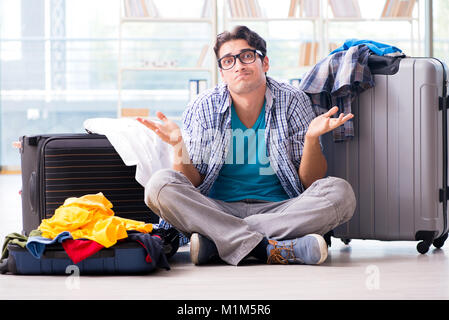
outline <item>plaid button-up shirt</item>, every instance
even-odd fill
[[[351,106],[354,99],[361,92],[374,86],[374,79],[368,65],[368,60],[370,53],[369,48],[365,45],[358,45],[345,50],[334,53],[326,57],[317,63],[303,78],[300,84],[299,88],[305,92],[310,98],[315,111],[318,115],[327,111],[335,105],[339,106],[339,113],[334,116],[338,117],[341,112],[347,114],[352,112]],[[353,138],[354,132],[353,121],[351,119],[333,131],[334,141],[338,142]]]
[[[265,116],[266,129],[264,134],[267,148],[267,155],[272,168],[289,197],[293,198],[303,192],[304,188],[299,178],[298,170],[303,152],[305,135],[310,123],[316,116],[309,98],[304,92],[286,83],[278,82],[267,76]],[[187,106],[183,114],[183,138],[191,160],[201,175],[206,176],[198,188],[202,194],[207,196],[225,161],[230,145],[230,139],[232,135],[231,122],[231,97],[226,84],[221,84],[203,93]]]

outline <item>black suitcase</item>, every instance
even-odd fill
[[[135,179],[136,166],[126,166],[116,151],[104,135],[90,134],[50,134],[48,135],[24,136],[20,138],[21,143],[20,152],[21,153],[23,234],[28,235],[30,231],[37,228],[43,219],[50,218],[58,207],[69,197],[80,197],[87,194],[94,194],[100,192],[112,203],[115,215],[125,218],[152,223],[158,223],[159,219],[146,205],[144,201],[144,189]]]

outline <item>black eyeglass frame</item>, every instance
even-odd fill
[[[228,54],[217,60],[218,66],[220,69],[225,70],[229,70],[233,68],[235,65],[238,58],[242,64],[251,64],[255,62],[257,58],[256,54],[252,62],[245,63],[240,57],[240,55],[248,52],[252,52],[259,55],[259,56],[263,58],[264,56],[260,50],[254,49],[244,49],[238,54],[234,55]],[[229,58],[232,57],[234,58],[234,63],[230,67],[226,69],[222,67],[221,60],[225,58]]]

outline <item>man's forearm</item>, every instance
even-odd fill
[[[174,148],[173,157],[173,164],[172,169],[176,171],[182,172],[191,182],[195,187],[199,186],[202,182],[203,178],[193,164],[189,156],[183,140],[177,144]]]
[[[327,161],[322,153],[319,141],[319,138],[313,137],[311,138],[306,136],[305,140],[303,153],[299,169],[299,176],[301,181],[305,188],[307,188],[315,181],[324,177],[326,173],[327,169]]]

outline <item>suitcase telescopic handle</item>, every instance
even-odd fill
[[[30,176],[29,183],[29,202],[31,210],[31,211],[33,214],[37,214],[37,184],[36,173],[37,172],[33,171]]]

